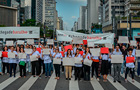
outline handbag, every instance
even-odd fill
[[[25,66],[25,62],[24,61],[20,61],[19,65]]]

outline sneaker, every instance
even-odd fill
[[[71,80],[71,78],[68,79]]]
[[[121,81],[117,81],[120,83],[121,83]]]
[[[127,79],[125,79],[126,84],[127,83]]]
[[[97,81],[99,81],[99,78],[97,78]]]
[[[68,80],[68,78],[65,79]]]
[[[116,80],[114,80],[114,83],[116,83]]]
[[[90,79],[93,80],[93,78]]]

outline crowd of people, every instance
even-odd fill
[[[45,74],[46,79],[47,78],[51,77],[52,72],[55,70],[56,78],[54,78],[58,80],[62,78],[61,77],[60,72],[65,73],[66,80],[71,80],[72,76],[72,72],[74,69],[75,80],[79,80],[84,79],[82,80],[88,81],[93,80],[94,76],[96,76],[96,78],[99,82],[101,76],[103,77],[103,81],[107,83],[107,76],[112,73],[111,71],[113,71],[114,82],[118,81],[121,84],[120,73],[123,74],[125,71],[125,82],[127,82],[127,76],[129,72],[129,70],[132,77],[132,82],[134,82],[135,71],[137,70],[137,75],[140,76],[140,57],[136,57],[136,49],[140,49],[139,43],[138,45],[137,43],[137,47],[129,46],[131,45],[119,44],[117,45],[111,49],[109,49],[109,53],[101,53],[100,56],[93,56],[91,52],[90,51],[91,47],[88,47],[88,45],[86,45],[72,44],[73,49],[69,49],[66,51],[62,42],[61,46],[47,45],[46,46],[40,43],[39,43],[37,47],[27,44],[26,46],[24,45],[15,46],[17,47],[11,46],[5,46],[3,49],[1,57],[0,70],[0,74],[6,74],[12,77],[12,74],[15,78],[16,76],[16,70],[19,65],[20,78],[22,77],[26,78],[26,72],[32,73],[33,77],[39,76],[40,78],[42,74]],[[76,57],[80,57],[82,58],[81,63],[82,61],[82,64],[75,64],[75,66],[63,66],[63,58],[67,57],[71,58]],[[116,63],[112,64],[111,61],[111,55],[123,55],[124,61],[121,65],[121,63]],[[91,66],[85,65],[83,64],[85,59],[92,60],[92,64]],[[19,53],[25,53],[26,55],[26,59],[19,59],[18,56]],[[61,64],[53,64],[53,60],[54,58],[61,59]],[[30,57],[33,55],[37,55],[38,60],[34,61],[31,62]],[[8,53],[10,52],[14,52],[15,54],[15,58],[8,58]],[[134,62],[126,62],[126,57],[133,57],[136,59],[132,61]],[[43,54],[43,49],[50,49],[50,54]],[[32,50],[31,54],[26,54],[25,49],[32,49]],[[104,46],[95,45],[94,48],[101,48]],[[113,66],[113,70],[112,70],[111,66]]]

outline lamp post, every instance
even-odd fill
[[[44,44],[46,44],[45,35],[46,37],[45,33],[46,35],[46,21],[45,19],[44,26]]]

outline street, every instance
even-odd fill
[[[11,90],[11,87],[14,90],[139,90],[140,88],[140,77],[135,76],[135,81],[134,83],[132,82],[130,77],[128,77],[128,81],[127,84],[124,80],[124,76],[122,74],[121,79],[121,83],[116,82],[115,84],[113,81],[113,80],[112,76],[108,75],[108,81],[104,83],[101,77],[99,83],[95,78],[91,81],[85,81],[83,80],[79,81],[75,81],[73,76],[72,80],[68,81],[66,81],[65,76],[65,74],[61,72],[60,80],[55,80],[55,73],[53,72],[51,77],[45,78],[45,77],[44,73],[41,77],[32,77],[30,74],[26,73],[28,74],[26,78],[19,78],[19,73],[17,73],[15,78],[13,77],[9,78],[9,75],[2,75],[0,81],[0,89],[7,90]]]

